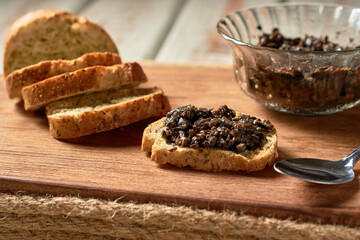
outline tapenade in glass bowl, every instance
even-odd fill
[[[357,47],[360,43],[360,10],[331,4],[295,4],[287,3],[238,11],[230,14],[221,19],[217,26],[219,33],[227,40],[233,51],[235,78],[245,93],[266,106],[279,111],[301,115],[317,115],[334,113],[353,107],[360,102],[360,51]]]

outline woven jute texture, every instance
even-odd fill
[[[21,194],[12,195],[0,193],[0,239],[115,239],[360,239],[360,229],[330,225],[322,225],[261,217],[259,218],[228,211],[221,212],[204,210],[181,206],[171,206],[155,204],[140,204],[116,201],[108,201],[96,199],[85,199],[77,197],[69,197],[33,196]]]

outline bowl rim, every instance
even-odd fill
[[[282,53],[286,52],[306,55],[309,54],[322,54],[326,55],[331,54],[352,53],[360,51],[360,48],[350,49],[338,51],[334,50],[326,51],[308,51],[286,50],[280,50],[280,49],[261,46],[237,40],[229,36],[221,30],[221,24],[226,24],[225,19],[230,17],[238,13],[257,9],[262,8],[273,7],[296,6],[315,6],[322,7],[320,6],[327,7],[341,7],[345,9],[352,10],[360,10],[360,8],[353,7],[346,5],[339,4],[333,3],[308,2],[286,2],[284,3],[279,3],[263,4],[252,7],[244,8],[231,12],[220,19],[216,25],[218,33],[225,39],[234,43],[237,45],[244,46],[260,50],[267,50],[276,53]]]

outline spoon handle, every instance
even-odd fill
[[[360,159],[360,147],[359,147],[356,149],[348,155],[341,160],[348,161],[352,164],[353,167]]]

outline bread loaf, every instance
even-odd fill
[[[86,53],[97,52],[109,52],[118,53],[116,46],[110,37],[103,28],[85,18],[72,13],[58,10],[44,9],[30,12],[22,17],[13,24],[8,33],[5,40],[3,63],[4,65],[4,75],[6,76],[15,70],[38,63],[45,60],[70,59],[74,59]]]
[[[84,17],[80,17],[73,13],[56,10],[38,10],[27,14],[14,23],[8,33],[5,41],[4,58],[4,74],[6,78],[7,91],[10,98],[23,97],[25,110],[37,110],[46,106],[46,115],[48,119],[50,132],[53,137],[61,139],[74,138],[121,127],[150,117],[161,116],[171,109],[167,98],[161,89],[156,88],[146,89],[135,89],[139,84],[147,81],[147,77],[138,63],[133,62],[121,64],[121,59],[114,43],[107,33],[99,26],[89,21]]]
[[[106,90],[111,88],[132,87],[136,86],[140,83],[147,81],[147,78],[139,64],[135,62],[127,63],[110,66],[96,66],[80,69],[73,72],[55,76],[23,88],[22,91],[22,98],[23,96],[25,110],[37,110],[43,107],[47,104],[53,101],[76,95],[90,92]]]
[[[53,137],[61,139],[74,138],[117,128],[123,126],[148,118],[158,116],[162,116],[171,109],[168,101],[162,90],[157,88],[151,88],[149,89],[133,89],[111,90],[77,96],[54,102],[46,106],[46,113],[49,123],[50,132]]]
[[[199,170],[213,172],[217,172],[225,170],[238,171],[240,170],[249,172],[263,169],[268,165],[272,165],[278,155],[277,150],[277,139],[276,130],[273,131],[265,136],[265,139],[260,147],[254,150],[246,150],[240,153],[224,149],[199,147],[195,148],[189,147],[184,147],[174,143],[168,142],[163,133],[168,127],[165,125],[166,117],[163,118],[151,124],[145,129],[143,134],[141,150],[147,152],[151,152],[151,160],[159,164],[164,164],[168,163],[180,167],[190,167]],[[237,117],[242,115],[242,113],[236,113]]]
[[[22,88],[54,76],[69,72],[72,72],[79,69],[87,67],[100,65],[101,66],[109,66],[121,63],[121,59],[119,55],[115,53],[103,52],[105,53],[87,53],[80,57],[73,60],[50,60],[42,61],[36,64],[16,70],[14,71],[5,78],[7,90],[8,94],[10,98],[21,98],[21,92]]]

